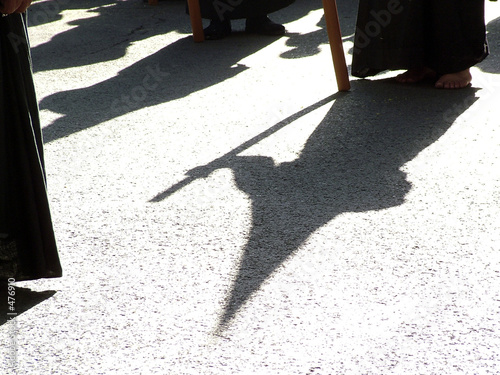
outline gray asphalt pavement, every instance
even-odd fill
[[[500,5],[486,2],[491,57],[473,69],[473,87],[456,91],[439,91],[427,83],[406,87],[393,82],[394,71],[368,80],[353,79],[351,92],[338,94],[320,0],[300,0],[272,17],[286,25],[288,34],[280,38],[244,34],[242,22],[234,22],[235,33],[224,40],[194,44],[183,0],[164,0],[154,8],[139,0],[41,0],[29,12],[34,69],[44,133],[49,196],[64,274],[64,278],[16,283],[18,316],[13,320],[0,317],[0,374],[59,375],[142,374],[195,375],[462,374],[500,374],[500,152],[499,107],[500,69]],[[347,60],[351,60],[357,2],[338,0]]]

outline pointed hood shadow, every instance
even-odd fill
[[[39,292],[26,288],[15,286],[15,294],[13,297],[12,304],[13,305],[8,304],[7,284],[2,282],[1,286],[2,290],[0,294],[2,297],[2,302],[0,306],[0,326],[6,323],[12,318],[21,314],[29,310],[35,306],[52,297],[57,292],[52,290]],[[10,309],[11,305],[14,309]]]
[[[475,89],[442,91],[424,85],[408,87],[388,81],[354,81],[352,92],[337,99],[325,117],[307,141],[298,159],[294,161],[276,165],[271,157],[259,156],[233,156],[226,164],[232,169],[238,187],[250,197],[252,204],[252,225],[248,240],[244,248],[236,277],[229,292],[215,334],[220,334],[228,327],[236,315],[268,278],[289,258],[295,253],[309,236],[340,214],[348,212],[360,212],[385,209],[403,204],[411,185],[401,167],[442,136],[459,116],[475,102]]]

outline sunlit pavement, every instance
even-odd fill
[[[234,22],[234,34],[221,41],[193,43],[183,0],[164,0],[154,8],[138,0],[56,0],[35,2],[29,13],[35,77],[44,132],[49,197],[65,277],[58,279],[17,283],[19,316],[0,325],[2,374],[180,374],[500,374],[500,136],[498,111],[500,79],[500,4],[486,2],[491,57],[473,69],[473,88],[455,91],[436,90],[428,83],[405,87],[391,82],[392,72],[366,81],[353,79],[351,92],[338,94],[319,0],[300,0],[271,18],[287,25],[287,36],[276,38],[243,34],[243,22]],[[347,57],[350,63],[357,2],[338,0]]]

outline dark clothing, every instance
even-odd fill
[[[371,76],[385,70],[395,70],[428,67],[440,74],[455,73],[467,69],[483,60],[488,54],[484,16],[484,0],[361,0],[359,6],[352,65],[352,75],[360,77]]]
[[[0,232],[9,234],[10,240],[0,240],[0,279],[13,278],[17,281],[43,278],[58,277],[62,275],[47,198],[41,131],[38,112],[38,106],[33,83],[30,50],[28,43],[25,15],[15,14],[0,18]]]
[[[284,8],[292,4],[295,0],[200,0],[200,5],[202,18],[222,21],[236,19],[242,19],[266,16],[266,15]]]

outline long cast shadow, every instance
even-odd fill
[[[90,128],[101,123],[134,111],[178,99],[224,81],[244,71],[247,67],[237,63],[242,59],[273,43],[277,38],[247,35],[236,32],[232,37],[220,41],[197,44],[188,36],[162,48],[157,52],[119,72],[116,76],[87,87],[55,93],[41,100],[40,109],[54,112],[62,115],[42,130],[45,143],[53,141]],[[108,0],[102,1],[102,6],[92,10],[100,16],[76,21],[77,27],[54,37],[49,42],[33,48],[33,58],[36,71],[74,67],[118,59],[124,55],[127,47],[132,43],[156,34],[188,27],[188,18],[182,10],[184,2],[175,1],[171,4],[165,4],[167,15],[163,16],[152,7],[141,10],[139,20],[135,19],[132,25],[128,20],[131,6],[124,2],[108,6]],[[273,19],[282,22],[290,22],[321,6],[321,1],[312,2],[299,1],[292,6],[274,14]],[[319,45],[327,42],[326,31],[315,32],[314,44]],[[302,57],[311,55],[307,49],[293,52],[293,57]],[[300,39],[300,43],[310,45],[312,41]],[[179,20],[174,21],[170,12],[174,12]],[[75,41],[83,40],[76,49]],[[299,43],[296,36],[289,36]],[[103,33],[109,37],[102,38]],[[97,42],[98,38],[105,41]]]
[[[441,91],[424,84],[411,87],[399,85],[390,80],[377,82],[365,81],[353,81],[351,93],[337,95],[331,109],[307,141],[298,159],[277,165],[272,158],[261,156],[238,156],[239,153],[265,137],[257,137],[206,166],[195,168],[186,180],[158,195],[153,201],[166,199],[177,190],[196,178],[208,175],[216,168],[232,168],[237,186],[250,197],[252,204],[252,224],[248,240],[244,248],[238,271],[227,297],[216,332],[221,333],[271,274],[291,256],[297,252],[310,235],[342,213],[385,209],[403,204],[411,186],[402,167],[444,134],[457,118],[475,102],[475,89],[471,88],[457,91]],[[277,130],[291,121],[270,127]]]
[[[91,2],[84,0],[56,0],[52,1],[35,2],[29,9],[28,17],[30,28],[48,22],[59,21],[65,10],[81,10],[85,17],[66,23],[72,27],[52,36],[47,42],[32,47],[33,63],[33,70],[36,72],[90,65],[107,61],[112,61],[124,57],[130,45],[151,37],[175,31],[189,33],[189,18],[182,14],[183,2],[178,0],[172,1],[157,7],[145,5],[140,1],[129,1],[95,0]]]
[[[44,142],[48,143],[134,111],[175,100],[224,81],[249,68],[237,62],[273,42],[275,38],[244,38],[243,45],[234,42],[237,37],[221,42],[217,48],[210,43],[194,44],[190,36],[179,40],[161,49],[157,52],[121,71],[118,75],[88,87],[59,92],[44,98],[40,103],[40,110],[47,109],[63,115],[43,129]]]
[[[174,0],[162,1],[159,6],[149,6],[146,1],[138,0],[116,2],[112,0],[55,0],[36,2],[28,9],[29,23],[30,27],[61,20],[63,12],[67,10],[81,10],[92,16],[72,21],[67,24],[73,27],[55,35],[48,41],[33,48],[32,52],[35,72],[89,65],[122,58],[131,44],[156,35],[166,34],[173,31],[190,35],[191,31],[189,17],[186,13],[186,0]],[[297,0],[293,5],[270,15],[276,22],[287,23],[302,18],[310,12],[322,8],[321,0]],[[287,34],[291,39],[296,40],[300,47],[308,47],[319,51],[318,45],[328,43],[325,30],[314,31],[316,38],[302,38],[298,35]],[[244,27],[244,20],[234,21],[236,34]],[[342,9],[343,19],[352,19],[352,10]],[[220,50],[221,42],[211,43],[211,47]],[[311,54],[302,52],[293,54],[296,57],[303,57]],[[348,27],[343,22],[343,29]],[[324,21],[320,27],[325,28]],[[209,20],[204,20],[206,26]],[[317,44],[316,48],[311,46]]]
[[[265,280],[287,259],[295,253],[309,236],[341,213],[380,210],[403,204],[411,185],[401,167],[442,136],[453,123],[475,100],[474,89],[449,92],[440,91],[424,86],[410,88],[388,82],[354,81],[352,92],[337,99],[326,116],[308,140],[298,159],[292,162],[276,165],[272,158],[257,156],[236,156],[227,164],[233,170],[237,186],[250,197],[252,204],[252,228],[240,262],[238,273],[230,291],[218,327],[218,332],[224,330],[242,307],[260,287]]]

